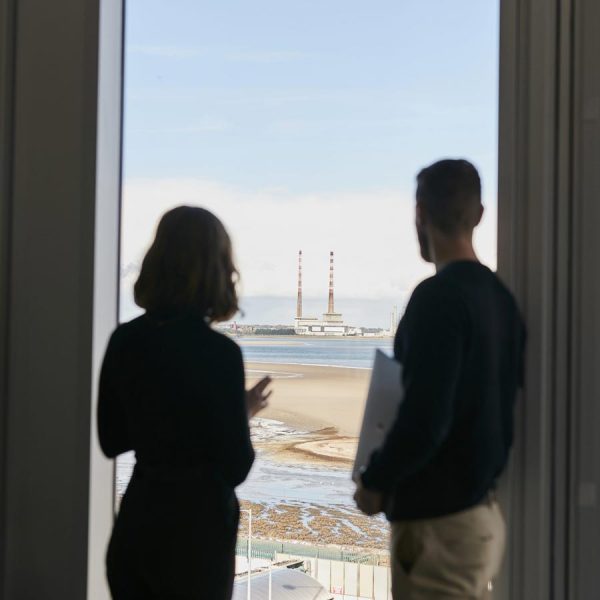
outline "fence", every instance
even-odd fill
[[[363,554],[359,552],[349,552],[342,549],[317,547],[303,544],[265,541],[252,539],[252,557],[279,562],[295,559],[299,559],[303,561],[305,571],[320,582],[329,593],[352,596],[372,600],[391,600],[391,575],[389,567],[380,564],[384,556],[373,554]],[[246,538],[239,538],[236,551],[240,556],[247,556],[248,543]]]
[[[323,585],[326,590],[332,593],[358,597],[373,600],[392,600],[391,591],[391,573],[389,567],[335,561],[319,559],[307,559],[308,572]]]
[[[377,566],[381,565],[384,556],[374,553],[363,553],[356,551],[348,551],[341,548],[318,547],[306,544],[253,539],[251,546],[251,553],[253,558],[258,558],[274,560],[277,554],[288,554],[295,557],[323,559],[350,563],[354,563]],[[236,546],[236,555],[243,556],[248,556],[248,538],[239,537]]]

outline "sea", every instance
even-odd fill
[[[375,352],[378,348],[391,356],[393,350],[393,338],[379,338],[347,337],[340,338],[314,337],[292,337],[274,336],[270,337],[254,336],[242,336],[235,339],[241,347],[246,362],[314,365],[368,369],[372,368]]]

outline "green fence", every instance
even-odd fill
[[[362,553],[354,551],[347,551],[343,549],[324,547],[318,547],[305,544],[280,542],[264,540],[252,539],[251,550],[251,554],[253,558],[257,558],[271,560],[275,559],[276,554],[287,554],[300,557],[314,558],[372,565],[377,566],[380,561],[380,556],[376,554]],[[247,538],[238,537],[236,548],[236,554],[240,556],[248,556],[248,542]]]

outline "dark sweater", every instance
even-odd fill
[[[518,389],[522,383],[525,329],[514,298],[493,272],[479,263],[462,261],[450,264],[415,288],[396,335],[395,356],[403,365],[404,398],[392,427],[381,449],[374,453],[362,477],[365,487],[386,493],[386,513],[389,520],[432,518],[464,510],[481,502],[490,490],[506,464],[513,437],[513,408]]]
[[[172,468],[200,467],[227,487],[234,488],[246,478],[254,459],[254,453],[250,440],[245,394],[244,368],[240,349],[235,342],[211,329],[202,318],[189,315],[160,320],[144,315],[117,328],[108,345],[100,379],[98,414],[98,428],[101,447],[109,458],[130,450],[135,450],[138,466],[149,468]]]
[[[233,341],[214,331],[199,317],[188,315],[162,315],[159,319],[143,316],[117,328],[110,341],[101,373],[98,410],[99,439],[104,452],[109,458],[134,449],[137,463],[120,508],[107,553],[107,574],[113,598],[207,598],[222,600],[231,598],[234,575],[235,549],[239,510],[234,488],[246,478],[255,456],[250,440],[245,394],[244,371],[240,349]]]

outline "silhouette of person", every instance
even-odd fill
[[[234,488],[245,479],[255,458],[247,420],[267,405],[269,378],[264,379],[246,393],[242,354],[236,342],[212,329],[210,324],[231,318],[238,310],[236,288],[237,272],[233,263],[230,238],[221,222],[210,212],[200,208],[181,206],[166,213],[160,221],[154,242],[145,256],[135,288],[135,301],[146,313],[114,330],[106,351],[99,384],[98,429],[100,444],[107,458],[135,450],[136,464],[117,517],[107,552],[107,576],[114,600],[230,599],[232,592],[239,508]]]
[[[403,365],[404,398],[382,447],[372,455],[369,463],[357,480],[356,503],[367,515],[384,511],[391,524],[392,592],[396,600],[426,600],[458,598],[482,599],[491,597],[490,582],[499,571],[505,543],[505,525],[494,495],[495,482],[505,467],[513,437],[513,405],[523,377],[525,330],[515,299],[494,273],[478,261],[473,245],[473,232],[483,216],[480,178],[474,166],[465,160],[442,160],[422,170],[417,177],[416,227],[423,260],[434,263],[437,273],[415,288],[395,336],[395,356]]]

